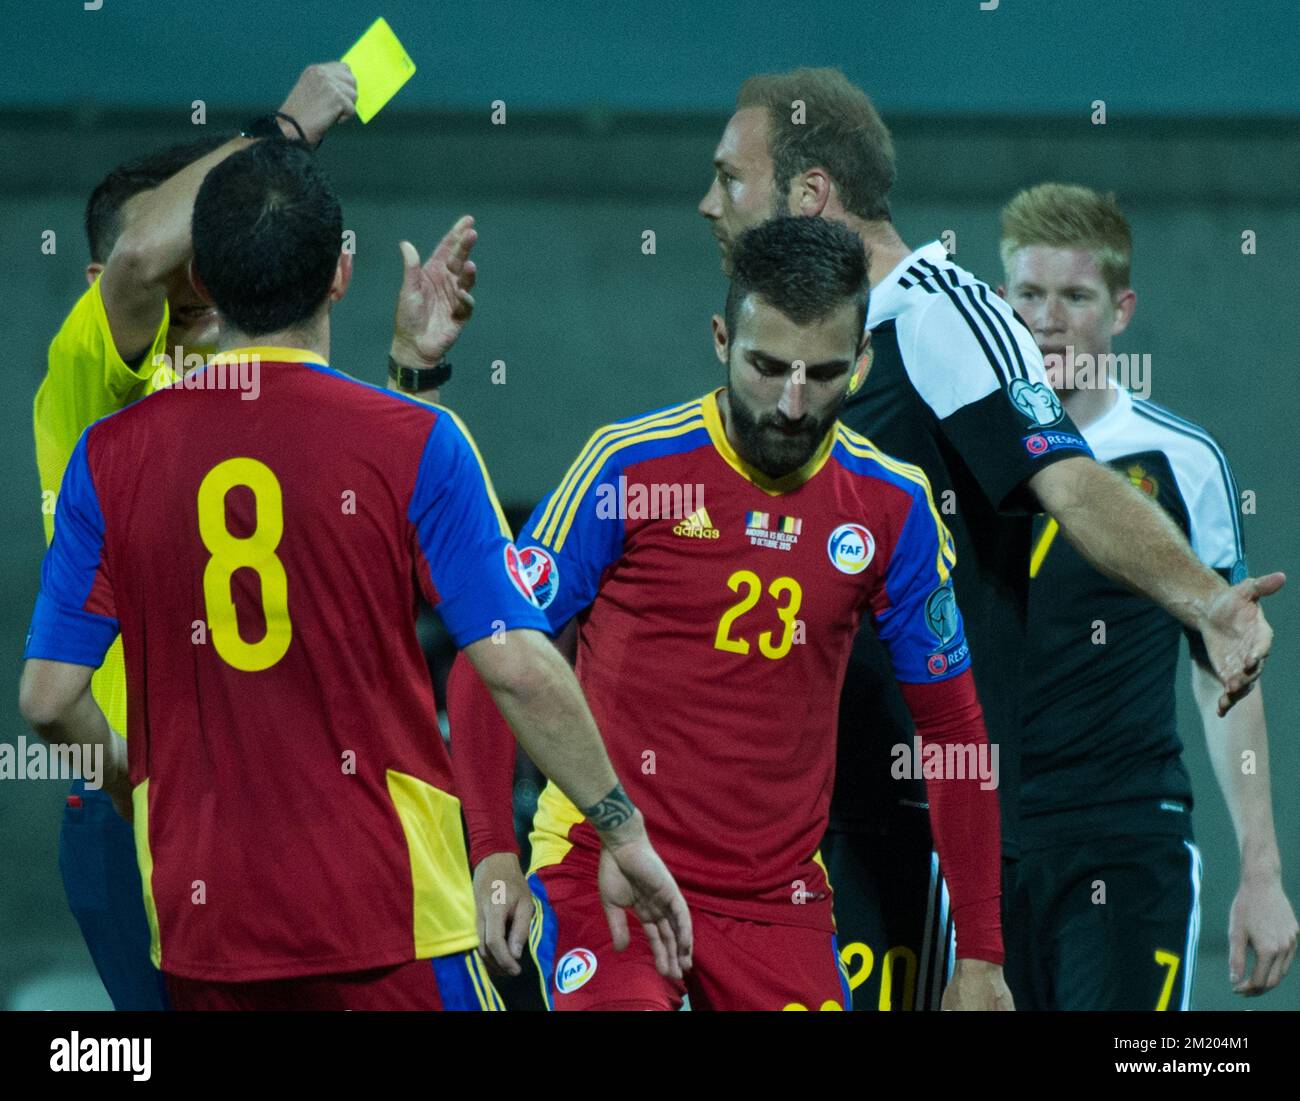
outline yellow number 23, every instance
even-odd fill
[[[770,583],[766,591],[776,601],[786,600],[785,605],[777,604],[776,615],[785,627],[779,642],[773,645],[771,629],[758,633],[758,648],[762,655],[775,661],[789,654],[797,633],[802,634],[802,626],[796,618],[802,599],[801,586],[791,577],[778,577]],[[750,651],[750,642],[744,638],[732,638],[731,631],[737,620],[754,608],[760,599],[763,589],[763,582],[753,571],[739,569],[729,577],[727,583],[729,589],[738,594],[745,590],[739,601],[726,611],[719,622],[715,638],[715,649],[747,656]]]

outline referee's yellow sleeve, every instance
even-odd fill
[[[92,423],[157,389],[156,382],[166,383],[169,378],[158,375],[153,358],[166,351],[168,316],[166,305],[157,333],[138,370],[124,363],[113,342],[97,277],[68,315],[49,347],[47,372],[36,395],[33,412],[36,453],[42,493],[42,515],[47,545],[52,540],[57,496],[65,469],[82,432]],[[116,639],[92,679],[93,694],[114,730],[126,734],[126,684],[121,638]]]
[[[47,544],[53,537],[54,503],[67,464],[82,432],[91,424],[156,389],[154,357],[166,351],[168,313],[166,306],[157,332],[138,369],[125,364],[113,342],[100,289],[101,277],[97,277],[68,315],[49,347],[47,371],[35,398],[33,414],[37,461],[43,498],[43,517]]]

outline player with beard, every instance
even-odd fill
[[[1197,558],[1171,519],[1123,477],[1092,459],[1088,445],[1047,384],[1042,358],[1028,330],[986,284],[952,262],[938,241],[912,251],[893,225],[888,196],[895,177],[893,140],[868,97],[836,69],[802,69],[747,79],[714,155],[715,178],[699,207],[723,249],[724,271],[738,234],[776,214],[834,219],[860,234],[869,255],[871,362],[860,364],[842,421],[926,474],[954,535],[958,562],[954,580],[968,628],[974,671],[991,743],[997,747],[1008,896],[1019,851],[1019,725],[1032,512],[1045,511],[1091,564],[1154,601],[1203,639],[1220,688],[1216,708],[1224,714],[1258,676],[1273,635],[1257,602],[1282,586],[1281,573],[1230,585]],[[853,956],[856,1008],[934,1008],[949,964],[943,957],[952,916],[926,831],[925,798],[912,769],[899,769],[898,748],[912,745],[913,727],[884,651],[872,631],[862,631],[852,654],[842,703],[840,747],[826,852],[846,954]]]
[[[987,748],[959,613],[949,583],[954,551],[925,477],[838,422],[853,366],[863,351],[867,266],[860,238],[832,221],[781,217],[750,231],[738,241],[725,315],[712,318],[714,351],[726,370],[726,386],[696,400],[609,425],[594,434],[556,491],[540,504],[520,534],[520,557],[561,650],[570,656],[614,763],[693,911],[694,969],[683,979],[664,978],[653,967],[652,944],[636,930],[626,950],[612,942],[599,905],[596,836],[553,784],[539,798],[527,885],[520,874],[511,816],[513,757],[505,724],[471,666],[459,659],[447,686],[455,765],[470,835],[482,944],[495,964],[515,974],[527,927],[548,1006],[558,1010],[678,1008],[687,994],[693,1010],[847,1009],[849,991],[839,955],[826,872],[819,853],[830,798],[839,693],[859,620],[871,618],[927,753],[978,753]],[[959,927],[957,968],[947,996],[950,1008],[1012,1008],[1001,974],[997,797],[973,777],[936,779],[928,786],[933,831],[946,863]]]

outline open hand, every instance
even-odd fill
[[[472,216],[465,215],[456,222],[427,260],[422,265],[416,247],[406,240],[399,243],[404,265],[403,282],[398,296],[391,354],[404,367],[436,366],[455,342],[471,315],[475,304],[471,293],[476,281],[477,267],[469,257],[477,238]]]

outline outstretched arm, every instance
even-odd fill
[[[1053,516],[1073,545],[1092,566],[1152,599],[1185,625],[1201,633],[1222,688],[1216,711],[1221,716],[1249,691],[1271,649],[1273,633],[1259,605],[1260,599],[1281,589],[1286,577],[1279,572],[1229,585],[1196,557],[1176,525],[1159,506],[1124,481],[1117,473],[1091,459],[1072,456],[1043,469],[1029,481],[1045,511]]]

